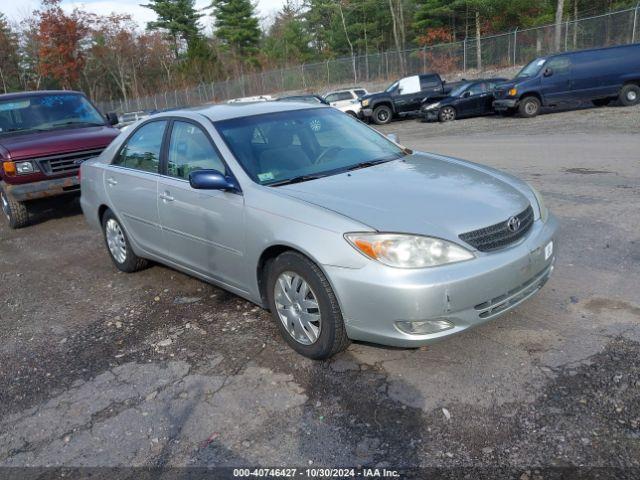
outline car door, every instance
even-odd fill
[[[573,99],[573,87],[571,58],[565,56],[551,58],[543,68],[541,83],[541,89],[544,97],[547,104],[554,105],[567,102]]]
[[[414,75],[414,76],[402,78],[399,82],[398,87],[393,97],[393,101],[397,112],[402,113],[419,110],[421,101],[423,97],[420,87],[420,80],[418,75]]]
[[[484,100],[483,96],[485,92],[482,84],[473,84],[463,93],[457,103],[456,109],[458,117],[476,115],[482,111],[482,107]]]
[[[128,234],[137,245],[149,252],[158,253],[163,245],[157,205],[157,187],[159,175],[162,144],[167,124],[166,119],[146,122],[136,129],[123,144],[118,153],[110,165],[106,166],[104,176],[105,188],[114,211],[123,224]]]
[[[244,240],[244,202],[241,194],[217,190],[201,190],[192,188],[189,181],[189,172],[200,169],[213,169],[225,174],[230,174],[219,152],[202,126],[194,121],[182,119],[172,121],[168,131],[164,171],[158,182],[158,209],[163,232],[164,250],[169,258],[178,264],[232,286],[238,286],[240,269],[237,264],[242,261]]]

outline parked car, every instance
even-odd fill
[[[450,121],[461,118],[485,115],[494,113],[493,104],[494,97],[493,94],[495,86],[499,83],[506,81],[504,78],[494,78],[490,79],[475,80],[463,83],[456,87],[445,96],[439,97],[432,97],[424,101],[421,110],[425,121],[437,120],[444,122]]]
[[[101,153],[104,149],[120,132],[111,126],[117,123],[117,116],[113,114],[103,117],[85,95],[79,92],[63,91],[39,91],[0,95],[0,200],[3,212],[11,228],[25,227],[29,220],[29,201],[36,199],[78,193],[80,188],[78,173],[80,163]]]
[[[500,112],[517,112],[524,117],[532,117],[537,115],[542,107],[553,107],[573,104],[577,101],[589,101],[598,106],[603,106],[617,99],[623,106],[637,105],[640,101],[640,44],[627,45],[565,53],[538,58],[523,68],[513,80],[497,87],[495,93],[494,108]]]
[[[223,105],[155,115],[116,139],[99,158],[82,163],[82,208],[88,222],[103,231],[106,247],[117,269],[132,273],[154,260],[218,285],[270,310],[286,342],[300,354],[317,359],[326,358],[345,348],[351,339],[404,347],[417,347],[451,335],[502,315],[539,291],[553,271],[557,221],[546,209],[539,194],[523,180],[478,164],[407,149],[360,122],[329,107],[289,102],[271,102],[240,106]]]
[[[420,113],[420,107],[424,100],[431,97],[445,95],[460,83],[445,83],[438,74],[434,73],[429,74],[415,75],[405,77],[393,83],[382,92],[365,95],[361,100],[363,118],[372,121],[377,124],[388,124],[393,118]]]
[[[313,94],[307,94],[305,95],[293,95],[280,97],[274,100],[279,101],[300,102],[314,104],[326,104],[325,100],[321,96]]]
[[[361,87],[354,87],[333,91],[328,93],[323,97],[326,103],[335,108],[356,117],[361,117],[361,109],[360,98],[368,94],[367,90]]]
[[[225,102],[230,104],[237,103],[245,103],[264,102],[274,100],[270,95],[255,95],[257,96],[242,97],[230,99]]]

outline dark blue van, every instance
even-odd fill
[[[640,43],[620,46],[564,53],[539,58],[528,64],[511,81],[498,85],[494,93],[494,109],[500,113],[518,113],[524,117],[532,117],[538,114],[542,106],[551,107],[578,101],[590,101],[597,106],[603,106],[616,99],[624,106],[637,105],[640,101]]]

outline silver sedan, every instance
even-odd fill
[[[140,122],[118,137],[98,158],[84,163],[81,169],[81,205],[88,221],[103,231],[106,245],[116,267],[128,273],[142,269],[151,259],[213,283],[270,310],[285,340],[300,354],[317,359],[330,357],[355,340],[405,347],[418,347],[503,315],[539,291],[554,269],[557,221],[545,207],[539,194],[526,182],[486,166],[432,154],[412,151],[347,115],[328,107],[284,102],[267,102],[248,105],[223,105],[156,115]]]

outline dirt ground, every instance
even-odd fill
[[[534,119],[490,118],[463,120],[444,125],[405,120],[382,128],[383,132],[397,132],[407,147],[466,158],[500,168],[532,182],[561,221],[557,267],[551,280],[538,295],[504,317],[425,349],[404,350],[357,343],[329,362],[313,362],[297,355],[282,341],[268,313],[223,290],[159,265],[135,274],[120,273],[112,266],[99,232],[88,229],[75,201],[40,204],[32,226],[14,232],[0,221],[0,466],[333,466],[513,468],[520,479],[536,478],[535,468],[554,466],[640,468],[640,134],[640,108],[608,108],[550,113]]]

